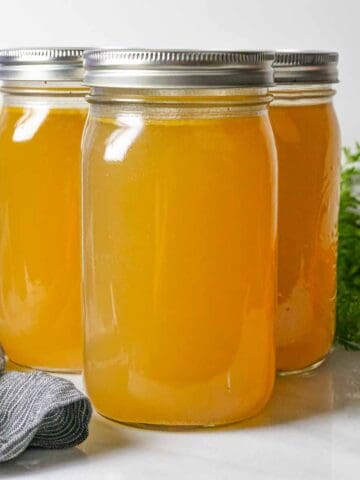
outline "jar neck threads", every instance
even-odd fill
[[[179,118],[212,118],[260,115],[266,111],[271,98],[266,88],[234,89],[201,89],[171,90],[147,89],[143,90],[133,89],[92,88],[87,100],[91,105],[91,112],[94,116],[115,118],[119,115],[138,115],[150,118],[166,118],[170,119]]]
[[[273,98],[270,106],[301,105],[312,105],[332,102],[332,97],[336,94],[336,90],[332,88],[332,86],[328,84],[324,85],[308,85],[296,84],[294,85],[279,85],[270,89],[270,93]]]
[[[19,82],[5,81],[0,86],[0,92],[2,104],[6,106],[15,106],[28,107],[45,104],[51,108],[87,108],[85,97],[89,90],[79,82],[64,82],[60,83],[46,82]]]

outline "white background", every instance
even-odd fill
[[[359,32],[360,18],[360,0],[172,0],[1,0],[0,47],[61,45],[82,46],[126,46],[172,48],[267,49],[284,48],[315,49],[330,49],[340,51],[340,82],[336,103],[343,134],[343,144],[350,145],[356,140],[360,141],[360,36]]]

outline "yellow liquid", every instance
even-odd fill
[[[339,180],[340,137],[335,113],[331,103],[303,106],[275,106],[270,109],[270,116],[277,145],[279,166],[279,303],[277,329],[277,368],[281,371],[290,371],[304,369],[322,360],[330,350],[333,340],[335,321],[337,232]]]
[[[238,118],[214,118],[185,120],[118,120],[107,118],[91,119],[86,129],[84,174],[85,292],[85,375],[88,392],[97,410],[105,416],[124,422],[166,425],[212,425],[234,422],[255,414],[265,405],[272,391],[274,376],[274,338],[276,254],[276,194],[277,186],[275,149],[268,116],[263,115]]]
[[[3,107],[0,119],[0,340],[7,354],[12,361],[23,365],[47,369],[78,370],[82,365],[81,305],[80,280],[80,145],[82,131],[86,116],[86,109],[52,109],[42,106],[23,107]]]

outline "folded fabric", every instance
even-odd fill
[[[5,372],[0,375],[0,463],[9,460],[17,456],[29,446],[51,449],[74,447],[86,439],[88,435],[88,427],[92,411],[89,400],[69,381],[43,372],[24,373],[20,372]]]

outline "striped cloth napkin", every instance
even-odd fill
[[[92,411],[89,401],[70,381],[41,372],[26,373],[13,371],[0,373],[0,462],[8,461],[21,453],[28,447],[37,447],[51,449],[74,447],[86,439],[88,435],[88,427]],[[2,363],[0,351],[0,372]]]

